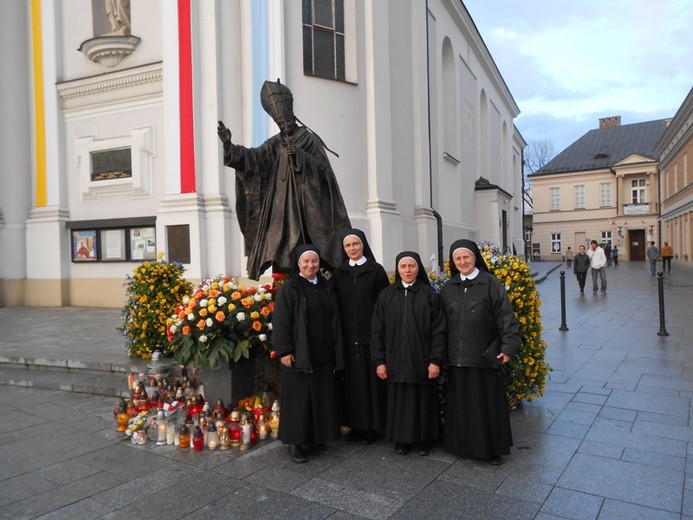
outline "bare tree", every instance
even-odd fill
[[[551,161],[557,154],[555,145],[552,141],[546,140],[529,142],[524,151],[524,162],[523,173],[526,176],[539,170]]]
[[[548,140],[530,141],[524,150],[523,163],[523,201],[526,207],[533,208],[533,201],[531,195],[531,180],[528,176],[542,168],[552,160],[556,154],[556,148],[553,142]]]

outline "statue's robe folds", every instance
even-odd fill
[[[334,174],[320,138],[301,125],[287,140],[296,148],[295,158],[290,158],[279,134],[270,138],[257,148],[248,148],[230,143],[225,149],[224,164],[236,170],[236,211],[245,243],[245,253],[248,257],[247,267],[250,279],[257,279],[271,265],[284,270],[291,270],[290,254],[295,246],[305,243],[312,243],[320,249],[322,259],[328,263],[328,268],[336,267],[342,260],[342,245],[339,240],[341,233],[351,227],[347,212]]]

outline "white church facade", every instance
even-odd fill
[[[458,0],[32,0],[3,3],[0,27],[5,72],[0,92],[3,161],[0,165],[0,306],[122,306],[124,299],[123,283],[139,262],[163,256],[184,263],[190,281],[220,274],[244,277],[243,239],[235,212],[234,171],[223,166],[221,146],[216,131],[219,119],[232,131],[234,143],[255,147],[279,130],[259,105],[262,82],[279,78],[294,92],[294,113],[340,155],[329,155],[352,225],[364,230],[377,257],[390,272],[401,250],[417,250],[424,259],[446,257],[449,244],[458,237],[490,241],[523,252],[521,175],[524,140],[513,124],[520,111],[463,3]]]

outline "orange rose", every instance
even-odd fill
[[[206,326],[205,320],[199,320],[199,322],[197,324],[197,328],[200,330],[204,330],[204,329]]]
[[[269,306],[266,306],[262,308],[260,312],[264,317],[268,317],[271,313],[271,309],[270,311]]]
[[[185,319],[186,315],[186,310],[181,310],[178,314],[178,318],[182,320],[183,319]]]
[[[209,292],[209,296],[213,298],[216,298],[220,293],[220,291],[216,289],[211,289]]]
[[[204,317],[205,316],[209,313],[208,312],[206,308],[201,308],[199,312],[200,317]]]
[[[241,300],[243,307],[247,309],[251,307],[251,306],[254,301],[252,297],[248,297]]]
[[[241,298],[242,297],[240,292],[238,291],[234,291],[231,295],[231,299],[234,300],[240,300]]]
[[[189,303],[188,304],[188,308],[191,309],[191,310],[196,308],[197,306],[197,302],[195,299],[191,299]]]
[[[225,316],[224,312],[220,311],[218,311],[215,316],[215,319],[219,322],[223,322],[225,318]]]
[[[184,325],[182,329],[182,334],[185,335],[189,335],[190,333],[190,327],[188,325]]]
[[[252,328],[257,332],[261,331],[262,327],[262,323],[259,321],[254,321],[252,324]]]

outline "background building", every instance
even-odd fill
[[[592,238],[605,245],[618,246],[621,260],[645,260],[646,241],[658,241],[659,193],[659,162],[654,148],[666,128],[667,120],[662,120],[622,125],[620,116],[599,119],[599,128],[589,131],[531,176],[534,205],[533,212],[533,247],[542,260],[561,260],[568,246],[575,251],[579,245],[588,245]]]
[[[231,130],[234,142],[255,147],[278,130],[260,106],[259,93],[263,80],[280,78],[293,92],[295,113],[341,156],[331,159],[353,225],[365,229],[376,254],[390,270],[399,250],[414,249],[428,259],[460,237],[490,240],[504,247],[522,249],[521,150],[526,145],[512,122],[520,111],[462,2],[455,0],[404,1],[193,0],[35,0],[3,3],[0,31],[4,53],[0,105],[3,111],[0,210],[0,305],[59,306],[121,306],[124,296],[123,281],[138,262],[163,253],[167,259],[183,261],[190,280],[221,274],[244,275],[242,239],[234,209],[234,172],[223,167],[216,127],[221,118]],[[488,181],[483,190],[474,187],[481,177]]]
[[[693,88],[670,123],[656,148],[656,152],[660,157],[661,229],[662,245],[665,240],[674,248],[675,260],[689,266],[693,260],[693,181],[689,172],[688,159],[693,153]]]

